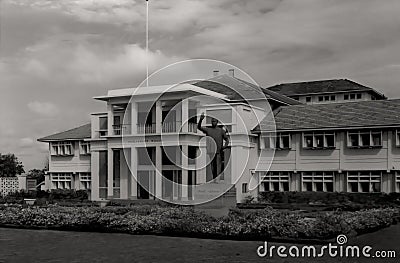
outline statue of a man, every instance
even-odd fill
[[[212,158],[211,163],[211,170],[213,178],[214,179],[221,174],[222,170],[222,160],[221,156],[223,152],[223,150],[227,148],[229,144],[229,139],[227,135],[225,130],[221,127],[217,127],[218,120],[214,118],[211,119],[212,127],[203,127],[202,122],[205,117],[204,113],[202,113],[198,123],[197,128],[211,138],[212,138],[215,143],[207,143],[207,155]],[[225,140],[225,145],[224,143]]]

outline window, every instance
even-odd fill
[[[311,102],[312,101],[312,97],[311,96],[307,96],[306,98],[306,102]]]
[[[400,192],[400,173],[398,170],[395,175],[395,182],[396,192]]]
[[[264,141],[264,145],[266,149],[290,149],[291,147],[291,143],[290,134],[286,133],[279,133],[275,134],[269,134],[264,137],[263,136]]]
[[[108,126],[108,118],[106,117],[99,117],[99,135],[102,136],[107,136]]]
[[[265,173],[261,173],[260,177],[261,187],[260,191],[288,191],[290,190],[289,185],[289,172],[267,172]]]
[[[73,149],[72,142],[52,142],[51,145],[51,155],[54,156],[65,156],[74,155]]]
[[[55,174],[51,174],[51,180],[52,188],[55,189],[71,189],[72,187],[72,174],[66,173],[53,173]]]
[[[380,131],[355,131],[353,132],[348,132],[348,141],[347,143],[348,147],[357,148],[367,148],[378,147],[382,147],[382,132]]]
[[[344,94],[344,100],[354,100],[358,99],[357,100],[362,98],[362,93],[352,93],[348,94]]]
[[[336,96],[334,95],[325,95],[323,96],[319,96],[318,99],[319,102],[323,102],[326,101],[324,102],[334,101],[336,100]]]
[[[347,173],[347,179],[348,187],[347,191],[350,192],[381,192],[381,180],[382,172],[380,171],[352,171]]]
[[[89,155],[90,153],[90,142],[81,141],[80,144],[80,154],[83,155]]]
[[[395,133],[396,147],[400,147],[400,130],[396,130]]]
[[[335,133],[333,132],[312,132],[310,133],[304,133],[303,136],[303,148],[310,149],[322,149],[335,148]]]
[[[242,193],[248,193],[248,184],[246,183],[242,183]]]
[[[302,175],[302,191],[310,191],[329,192],[333,192],[334,190],[334,172],[324,172],[320,171],[322,172],[303,172]]]
[[[87,190],[91,189],[91,174],[89,173],[80,173],[79,176],[79,180],[81,185],[81,189]]]

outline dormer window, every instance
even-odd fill
[[[307,133],[303,133],[303,148],[306,149],[330,149],[335,148],[335,133],[333,132],[311,132]]]
[[[348,132],[347,139],[347,146],[351,148],[365,148],[382,147],[382,131],[374,131],[368,130],[370,131],[356,131]]]

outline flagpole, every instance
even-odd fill
[[[148,48],[148,44],[149,32],[148,34],[149,28],[149,21],[148,23],[149,15],[149,4],[148,0],[146,0],[146,87],[148,87],[149,68],[149,63]]]

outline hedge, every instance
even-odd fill
[[[85,231],[118,232],[137,234],[149,234],[181,236],[239,239],[257,239],[264,240],[270,238],[313,239],[325,240],[333,238],[340,234],[354,235],[372,231],[392,224],[399,215],[399,210],[390,208],[367,210],[352,212],[325,212],[314,218],[309,218],[303,214],[291,212],[283,212],[269,208],[255,212],[245,212],[238,210],[231,211],[227,217],[215,218],[188,207],[165,207],[150,205],[127,207],[64,207],[53,205],[46,207],[25,207],[18,205],[1,205],[0,210],[0,225],[6,226],[29,227],[36,227],[50,229],[61,229]]]

